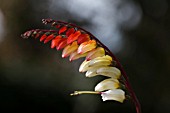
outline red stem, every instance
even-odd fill
[[[130,94],[130,96],[131,96],[136,108],[136,112],[139,113],[141,113],[141,109],[140,104],[132,88],[127,75],[125,71],[119,61],[113,53],[101,42],[92,34],[84,29],[74,24],[61,21],[49,20],[46,22],[50,23],[54,22],[68,25],[75,27],[87,33],[99,43],[97,44],[99,44],[103,47],[104,47],[107,53],[115,60],[117,64],[117,68],[119,68],[125,80],[124,82],[126,87],[128,90]]]

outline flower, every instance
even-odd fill
[[[70,56],[69,60],[72,61],[78,59],[82,57],[84,57],[88,54],[86,53],[82,54],[78,54],[76,50],[75,52],[71,53]]]
[[[96,48],[96,41],[94,40],[90,40],[86,42],[83,42],[79,47],[77,51],[78,54],[82,54],[92,50],[95,48]]]
[[[51,19],[44,19],[42,20],[44,24],[50,24],[58,29],[59,30],[47,30],[37,29],[28,31],[21,35],[24,38],[32,37],[36,38],[40,38],[40,42],[44,41],[44,43],[51,41],[51,48],[55,48],[59,50],[63,49],[62,56],[64,58],[70,56],[69,60],[71,61],[74,60],[78,59],[82,57],[86,57],[84,62],[80,65],[79,71],[81,72],[85,72],[86,77],[93,77],[99,75],[106,76],[107,78],[96,85],[95,90],[96,91],[76,91],[72,94],[70,95],[89,94],[100,94],[102,97],[103,101],[110,100],[114,100],[122,103],[125,99],[125,91],[121,90],[119,86],[120,84],[125,85],[126,91],[129,92],[130,96],[133,100],[134,104],[135,104],[137,113],[141,113],[140,104],[137,99],[135,94],[132,89],[127,76],[123,68],[120,63],[117,59],[106,46],[99,41],[96,37],[89,32],[82,28],[73,24],[65,22],[53,20]],[[121,82],[122,83],[119,83],[119,79],[121,79]],[[121,75],[124,79],[120,78]]]
[[[112,89],[114,90],[110,90],[103,92],[101,92],[101,94],[103,101],[109,100],[113,100],[123,103],[123,102],[125,99],[125,92],[123,90],[119,89]]]
[[[115,67],[100,67],[102,68],[98,68],[96,72],[98,74],[110,77],[118,79],[121,75],[121,73],[119,69]]]
[[[120,84],[119,79],[121,75],[121,71],[118,68],[114,67],[113,63],[114,61],[110,54],[108,54],[108,50],[105,50],[105,47],[100,44],[99,44],[98,40],[93,39],[89,33],[82,30],[78,28],[75,28],[69,25],[57,24],[54,22],[51,24],[60,30],[56,31],[57,30],[40,30],[40,29],[28,31],[24,34],[24,38],[26,38],[30,36],[37,38],[39,37],[41,42],[44,41],[44,43],[51,41],[51,48],[55,48],[59,50],[63,49],[62,54],[62,58],[66,58],[66,57],[70,56],[69,59],[71,61],[78,59],[82,57],[85,57],[85,59],[82,63],[79,68],[79,72],[86,72],[85,75],[87,77],[92,77],[100,75],[101,76],[106,76],[107,78],[99,83],[95,86],[94,91],[77,91],[70,95],[89,94],[100,94],[102,97],[103,101],[109,100],[113,100],[121,102],[125,99],[125,92],[121,89],[117,89],[120,88]],[[52,20],[47,21],[43,20],[44,23],[48,23]]]
[[[86,60],[90,60],[96,58],[97,57],[101,57],[105,55],[105,53],[104,48],[100,47],[97,48],[89,52],[86,57]]]
[[[71,44],[66,46],[63,51],[62,54],[63,59],[64,58],[68,56],[72,53],[76,51],[78,47],[78,45],[76,41]]]
[[[119,81],[117,79],[109,78],[110,79],[106,79],[97,84],[95,88],[95,91],[101,91],[110,90],[117,89],[119,86]]]

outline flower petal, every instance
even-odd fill
[[[118,79],[116,78],[119,78],[121,75],[121,73],[119,69],[115,67],[100,67],[102,68],[98,68],[97,73],[98,74],[110,77]]]
[[[125,99],[125,92],[123,90],[119,89],[113,89],[115,90],[110,90],[103,92],[101,92],[101,94],[103,101],[109,100],[113,100],[123,103],[123,102]]]
[[[41,36],[40,41],[41,42],[47,38],[47,35],[45,34]]]
[[[100,47],[97,48],[89,52],[86,57],[86,60],[90,60],[96,58],[97,57],[101,57],[105,55],[105,51],[104,48]]]
[[[109,78],[110,79],[106,79],[97,84],[95,88],[95,91],[101,91],[108,90],[117,89],[119,86],[119,81],[117,79]]]
[[[44,43],[46,43],[53,39],[55,36],[56,35],[52,34],[48,36],[44,41]]]
[[[96,41],[94,40],[89,40],[89,41],[82,43],[79,47],[77,51],[79,54],[82,54],[92,50],[95,48],[96,48]]]
[[[70,35],[67,40],[67,44],[73,43],[72,42],[77,40],[79,35],[81,35],[81,32],[80,31],[76,31],[76,32]]]
[[[60,34],[66,31],[68,29],[66,28],[68,27],[64,26],[60,28],[59,33]]]
[[[56,38],[52,40],[51,43],[51,48],[57,47],[62,38],[59,34],[58,36],[54,37]]]
[[[68,37],[75,32],[75,29],[73,28],[71,28],[67,30],[66,35]]]
[[[63,48],[67,46],[67,38],[63,38],[59,41],[59,45],[57,46],[57,50],[63,49]]]
[[[62,57],[64,58],[68,56],[73,52],[77,50],[78,46],[77,42],[76,41],[74,42],[70,45],[67,45],[64,49],[62,53]]]
[[[86,42],[90,40],[90,36],[87,34],[82,34],[78,37],[77,41],[79,45],[80,44]]]
[[[83,72],[87,71],[87,70],[89,66],[90,61],[84,60],[86,61],[83,61],[79,68],[79,72]]]
[[[71,53],[70,56],[69,60],[72,61],[78,59],[82,57],[85,57],[87,54],[86,53],[82,54],[78,54],[76,50],[75,52]]]

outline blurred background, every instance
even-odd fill
[[[141,104],[143,113],[170,113],[170,58],[170,0],[83,0],[25,0],[0,0],[0,113],[14,112],[31,113],[35,112],[56,113],[135,113],[135,107],[131,101],[126,101],[122,104],[112,101],[102,102],[101,96],[91,95],[84,95],[72,97],[68,95],[75,90],[94,90],[95,85],[103,78],[98,77],[90,78],[85,78],[84,74],[78,72],[79,66],[82,60],[78,60],[71,63],[66,59],[61,59],[61,52],[50,48],[50,44],[45,45],[34,39],[23,39],[19,36],[26,31],[31,29],[40,28],[45,29],[50,27],[42,24],[40,19],[49,18],[74,23],[84,28],[89,31],[97,37],[115,54],[122,64],[128,75],[134,90]]]

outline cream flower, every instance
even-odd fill
[[[109,100],[113,100],[123,103],[123,102],[125,99],[125,92],[123,90],[119,89],[113,89],[115,90],[110,90],[103,92],[101,92],[101,94],[103,101]]]
[[[95,88],[95,91],[101,91],[108,90],[117,89],[119,86],[119,81],[117,79],[109,78],[111,79],[106,79],[97,84]]]

